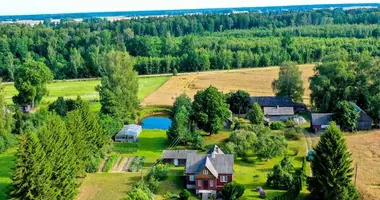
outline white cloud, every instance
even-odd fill
[[[315,4],[347,3],[363,3],[362,0],[282,0],[284,1],[272,0],[261,1],[253,0],[133,0],[135,1],[127,0],[51,0],[0,0],[1,5],[0,10],[0,15],[29,14],[54,13],[83,12],[121,11],[138,10],[154,10],[177,9],[206,8],[235,7],[273,6],[282,5],[292,5]],[[366,0],[367,3],[379,3],[379,0]]]

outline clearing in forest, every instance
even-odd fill
[[[273,96],[272,86],[272,81],[278,77],[279,71],[279,67],[268,67],[264,68],[254,68],[234,70],[224,71],[218,71],[194,73],[188,73],[181,75],[171,77],[168,81],[159,88],[144,99],[143,105],[172,105],[176,96],[178,96],[184,92],[192,97],[198,90],[208,88],[211,84],[226,93],[231,91],[235,91],[240,89],[248,92],[252,95],[259,96]],[[305,103],[309,104],[310,99],[309,82],[309,77],[314,76],[314,64],[309,64],[305,65],[299,65],[302,72],[302,78],[304,82],[305,91],[304,98]]]

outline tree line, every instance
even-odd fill
[[[344,48],[352,55],[368,51],[373,55],[379,55],[378,43],[379,29],[376,25],[379,21],[379,9],[365,9],[348,11],[334,10],[304,11],[299,12],[291,11],[283,13],[258,13],[219,15],[196,15],[154,18],[138,18],[113,22],[101,19],[88,19],[78,23],[68,20],[63,20],[57,24],[40,24],[35,26],[15,24],[0,24],[0,76],[6,81],[15,81],[17,68],[22,68],[32,60],[43,63],[51,70],[55,79],[100,77],[104,70],[100,65],[102,56],[111,51],[121,51],[128,50],[132,56],[142,57],[136,61],[135,70],[142,74],[170,73],[174,71],[201,71],[211,69],[221,69],[277,65],[285,61],[294,61],[300,63],[306,63],[318,61],[325,55],[335,51],[339,48]],[[294,38],[294,44],[281,45],[282,36],[289,35]],[[186,35],[193,35],[194,45],[187,39]],[[349,37],[336,39],[325,39],[325,37]],[[362,38],[359,41],[351,37]],[[253,29],[246,32],[242,29]],[[183,49],[184,45],[191,45]],[[312,38],[302,38],[307,36]]]

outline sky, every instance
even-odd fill
[[[85,12],[94,12],[117,11],[129,11],[152,10],[185,9],[204,8],[244,7],[267,6],[299,5],[312,4],[324,4],[347,3],[379,3],[380,0],[0,0],[1,5],[0,8],[0,15],[40,14],[68,13]]]

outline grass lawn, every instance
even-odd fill
[[[83,181],[81,186],[80,191],[76,199],[81,200],[81,199],[92,200],[113,200],[120,199],[126,196],[126,193],[130,190],[132,185],[141,178],[141,173],[94,173],[92,174],[87,174],[87,176]]]
[[[58,97],[62,96],[66,98],[76,99],[78,95],[82,97],[82,99],[90,101],[98,101],[99,95],[97,91],[95,91],[95,87],[100,84],[100,80],[90,80],[88,81],[61,81],[53,82],[47,85],[49,92],[49,96],[44,98],[41,106],[46,106],[57,99]],[[139,79],[139,90],[138,97],[140,101],[164,84],[170,77],[143,77]],[[5,98],[8,103],[12,104],[12,96],[16,95],[17,91],[12,84],[7,84],[9,85],[5,85],[5,91],[6,95]],[[101,105],[97,102],[93,102],[91,105],[91,110],[99,110]]]
[[[14,159],[15,161],[15,156],[16,150],[17,149],[13,148],[1,154],[0,155],[0,200],[6,200],[7,198],[6,193],[8,192],[10,185],[10,184],[12,181],[10,178],[11,169],[13,168],[15,164]]]

